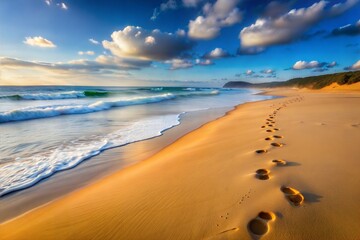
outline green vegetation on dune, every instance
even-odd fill
[[[281,82],[274,82],[253,84],[251,83],[240,81],[234,81],[226,83],[224,87],[236,88],[237,87],[242,88],[255,87],[253,88],[274,87],[295,87],[300,88],[319,89],[331,85],[332,83],[336,83],[340,85],[348,84],[352,84],[360,81],[360,71],[354,71],[352,72],[346,72],[331,74],[301,78],[295,78],[287,81]]]

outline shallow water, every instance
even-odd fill
[[[28,187],[58,171],[74,167],[82,161],[100,153],[109,148],[121,146],[160,135],[165,130],[179,124],[179,118],[182,113],[222,107],[230,107],[241,103],[272,98],[268,96],[254,95],[255,91],[242,89],[241,90],[203,88],[160,88],[116,88],[72,87],[1,87],[0,92],[0,134],[1,139],[0,152],[0,196],[10,192]]]

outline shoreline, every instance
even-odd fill
[[[48,204],[0,225],[0,233],[6,239],[15,239],[28,234],[40,238],[57,236],[61,239],[75,237],[89,238],[146,239],[249,239],[255,236],[249,232],[248,223],[261,211],[270,211],[276,216],[275,220],[267,223],[266,239],[353,239],[360,234],[356,226],[360,223],[357,203],[360,198],[360,185],[356,167],[357,157],[357,144],[360,140],[360,111],[355,107],[360,105],[360,93],[337,93],[285,90],[271,90],[271,95],[278,93],[287,97],[242,104],[215,121],[209,122],[181,137],[146,160],[110,175],[84,188],[69,194]],[[293,206],[282,188],[286,186],[294,188],[306,199],[297,206]],[[268,181],[256,179],[255,169],[264,169],[270,171]],[[288,163],[284,166],[276,166],[271,159],[283,159]],[[274,122],[264,125],[266,119],[276,111]],[[263,139],[275,135],[283,137],[269,141]],[[255,150],[264,150],[264,154],[256,154]],[[268,125],[275,125],[278,130],[266,132],[276,128]],[[274,142],[280,145],[269,145]]]
[[[236,107],[224,107],[190,112],[180,115],[180,124],[166,130],[159,136],[106,150],[99,154],[83,161],[73,168],[58,172],[27,188],[4,195],[0,199],[0,224],[10,220],[49,203],[66,195],[83,188],[107,176],[145,160],[188,133],[197,129],[207,123],[223,117],[229,111]],[[145,153],[140,153],[140,149]]]

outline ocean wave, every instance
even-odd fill
[[[134,122],[124,129],[102,136],[93,136],[90,140],[79,139],[50,150],[34,155],[28,157],[18,158],[13,162],[6,164],[0,165],[0,197],[6,194],[32,186],[41,180],[50,176],[59,171],[69,169],[74,167],[83,161],[107,149],[122,146],[131,143],[152,138],[161,135],[163,131],[179,124],[179,119],[180,115],[166,115],[162,116],[151,117]]]
[[[70,99],[80,98],[91,97],[105,97],[111,94],[107,91],[98,91],[86,90],[84,91],[78,91],[56,92],[52,92],[30,93],[26,93],[11,95],[0,96],[0,98],[6,99],[17,100],[49,100]]]
[[[0,123],[15,121],[32,120],[30,119],[46,118],[53,117],[61,115],[82,114],[107,110],[114,107],[119,107],[124,106],[135,105],[158,102],[175,98],[175,95],[171,94],[163,94],[147,97],[137,97],[125,99],[114,101],[98,101],[93,103],[87,104],[54,105],[44,106],[30,107],[13,110],[4,112],[0,112]]]
[[[83,114],[108,110],[115,107],[119,107],[126,106],[153,103],[174,99],[178,97],[198,96],[211,95],[215,95],[219,94],[219,91],[215,90],[210,92],[188,92],[175,94],[171,93],[168,93],[150,96],[136,97],[125,99],[110,101],[98,101],[93,103],[85,104],[52,105],[44,106],[29,107],[2,112],[0,112],[0,123],[4,123],[8,122],[29,120],[34,119],[55,117],[56,116],[62,115]]]

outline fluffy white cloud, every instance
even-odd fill
[[[194,20],[190,20],[189,25],[189,31],[188,33],[189,37],[196,39],[212,39],[218,36],[220,32],[221,28],[228,26],[234,25],[242,20],[242,14],[236,6],[240,0],[217,0],[214,4],[206,3],[203,8],[203,15],[198,17]]]
[[[197,7],[198,4],[202,1],[204,0],[182,0],[184,6],[187,7]]]
[[[46,48],[55,48],[56,46],[53,42],[40,36],[36,36],[38,37],[26,37],[24,43],[31,46],[34,46]]]
[[[297,70],[309,69],[316,68],[320,68],[324,66],[324,63],[321,63],[317,61],[312,61],[308,62],[304,61],[298,61],[293,65],[292,69]]]
[[[156,41],[154,37],[153,36],[149,36],[145,38],[145,43],[150,45],[155,44]]]
[[[140,27],[128,26],[121,30],[113,32],[111,36],[112,41],[102,41],[103,47],[111,51],[116,56],[121,57],[142,59],[151,60],[167,60],[177,58],[187,51],[192,49],[194,43],[190,41],[183,36],[176,34],[162,32],[156,29],[151,32]]]
[[[226,51],[221,48],[215,48],[214,50],[210,51],[210,52],[205,54],[203,57],[209,59],[214,59],[230,57],[231,55]]]
[[[50,0],[45,0],[45,3],[49,6],[50,6],[52,1]]]
[[[93,44],[97,45],[100,43],[96,40],[91,38],[88,40]]]
[[[358,61],[354,63],[354,64],[350,66],[345,68],[345,70],[359,70],[360,68],[360,60],[358,60]]]
[[[247,75],[251,75],[254,74],[254,71],[252,70],[248,70],[244,73]]]
[[[81,55],[94,55],[95,54],[94,51],[79,51],[78,54]]]
[[[348,0],[344,3],[336,4],[329,9],[327,8],[328,2],[324,1],[320,1],[307,8],[294,9],[278,17],[272,18],[270,17],[257,19],[255,23],[247,27],[243,28],[239,35],[242,47],[261,47],[291,42],[299,38],[312,26],[316,24],[325,18],[336,16],[343,13],[354,5],[360,0]]]

